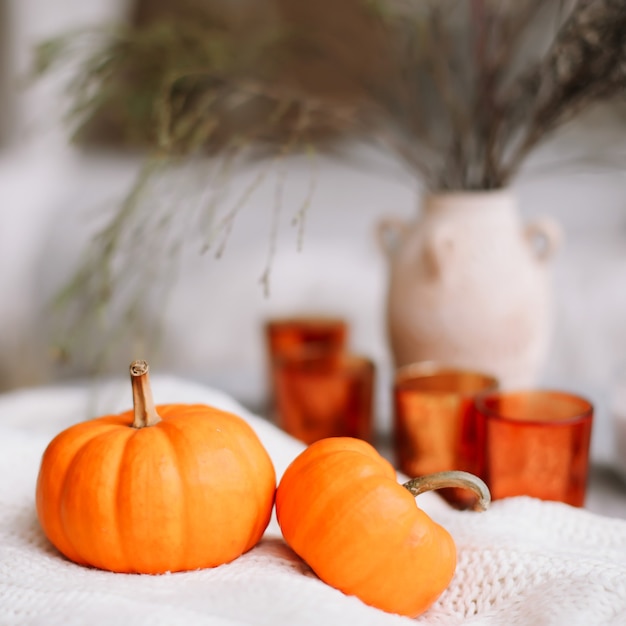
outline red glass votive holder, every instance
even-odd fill
[[[440,471],[459,470],[477,473],[479,456],[477,449],[474,409],[474,399],[478,393],[498,389],[497,378],[484,373],[448,367],[425,361],[403,367],[396,372],[394,383],[394,439],[396,460],[399,469],[412,478]],[[459,508],[469,508],[475,503],[476,497],[471,491],[458,488],[449,488],[439,492],[449,503]]]
[[[339,436],[356,437],[372,442],[372,418],[375,368],[371,360],[351,354],[313,349],[301,351],[277,358],[274,364],[276,418],[279,426],[288,433],[307,444],[326,437]]]
[[[487,394],[476,399],[477,423],[482,455],[479,474],[490,488],[493,499],[522,495],[563,502],[576,506],[584,506],[588,471],[590,442],[593,417],[593,405],[584,398],[567,392],[546,390],[532,390],[515,392]]]

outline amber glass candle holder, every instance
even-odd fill
[[[584,506],[588,470],[589,452],[593,415],[593,405],[582,397],[561,391],[534,390],[516,392],[487,394],[476,399],[477,423],[482,453],[480,475],[489,486],[493,499],[522,495],[563,502],[576,506]]]
[[[347,324],[343,319],[331,317],[290,317],[292,318],[273,319],[266,322],[265,329],[268,351],[271,360],[298,352],[304,348],[314,346],[319,349],[335,352],[343,350],[346,345],[348,331]]]
[[[332,352],[316,349],[308,349],[277,358],[274,365],[276,417],[279,426],[288,433],[307,444],[326,437],[339,436],[357,437],[372,442],[372,417],[375,368],[370,359],[342,352]]]
[[[478,393],[497,389],[498,383],[496,378],[484,373],[446,367],[431,363],[418,363],[398,369],[394,382],[394,437],[396,460],[399,469],[409,476],[415,477],[447,470],[460,470],[477,473],[479,455],[476,447],[476,433],[474,417],[474,399]],[[439,492],[447,501],[459,508],[469,508],[475,504],[475,495],[464,489],[446,489]]]
[[[269,387],[268,400],[268,409],[270,413],[276,412],[276,378],[275,369],[277,361],[311,348],[330,353],[336,353],[344,350],[347,342],[348,326],[343,319],[335,317],[309,316],[300,316],[270,319],[265,324],[265,334],[268,358],[267,368],[268,374],[267,378]]]

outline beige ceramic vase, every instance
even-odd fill
[[[478,370],[495,375],[504,388],[531,386],[535,383],[546,354],[551,328],[551,293],[549,262],[560,241],[560,229],[556,222],[544,217],[526,225],[521,223],[514,193],[508,190],[436,194],[425,197],[419,218],[410,222],[386,219],[379,226],[379,237],[390,262],[387,304],[388,333],[395,365],[400,366],[416,361],[433,360],[448,365]]]

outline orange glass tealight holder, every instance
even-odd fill
[[[320,349],[334,352],[342,350],[346,347],[348,331],[348,325],[344,319],[333,317],[309,316],[271,319],[265,323],[265,330],[268,352],[271,360],[299,351],[306,347],[314,346]]]
[[[278,357],[274,364],[276,418],[279,426],[286,432],[307,444],[326,437],[341,436],[356,437],[372,442],[372,418],[375,369],[373,362],[367,358],[342,352],[330,352],[313,348]]]
[[[397,370],[394,382],[394,438],[397,467],[410,478],[447,470],[460,470],[477,473],[479,455],[476,449],[476,435],[474,417],[474,398],[479,393],[498,388],[497,378],[484,373],[449,367],[431,362],[424,362],[405,366]],[[439,492],[448,502],[459,508],[467,508],[474,505],[477,496],[467,489],[444,489]]]
[[[584,398],[567,392],[547,390],[532,390],[515,392],[486,394],[476,399],[477,421],[481,454],[479,474],[490,488],[493,499],[525,495],[547,500],[559,501],[579,507],[584,505],[588,471],[590,442],[593,417],[593,405]]]
[[[348,326],[345,320],[338,317],[324,316],[293,316],[267,320],[264,327],[268,360],[268,382],[269,390],[268,405],[269,412],[275,412],[276,380],[275,365],[278,360],[314,347],[319,350],[334,353],[344,350],[347,342]]]

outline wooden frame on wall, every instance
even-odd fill
[[[329,55],[313,55],[306,40],[299,46],[291,46],[279,64],[280,68],[274,79],[283,86],[306,93],[314,100],[325,100],[349,110],[362,98],[359,73],[371,74],[383,54],[385,44],[363,10],[362,0],[342,0],[339,8],[333,0],[318,0],[312,5],[306,0],[129,0],[128,21],[130,28],[141,28],[169,20],[194,19],[197,15],[213,17],[217,25],[235,32],[246,41],[250,31],[257,32],[264,28],[270,33],[277,33],[282,29],[294,33],[313,31],[327,33],[324,43],[329,46]],[[147,130],[142,123],[135,124],[133,133],[128,132],[129,125],[123,96],[118,95],[127,91],[123,84],[125,77],[117,76],[122,88],[113,100],[96,112],[80,131],[77,142],[84,147],[118,150],[144,150],[151,140],[146,136]],[[334,65],[334,57],[338,55],[342,61],[346,60],[336,48],[344,46],[343,36],[347,32],[364,48],[357,58],[356,67],[350,66],[350,58],[347,64],[348,80]],[[328,141],[339,135],[342,131],[322,122],[310,132],[317,140]],[[229,128],[229,122],[224,121],[223,128]],[[131,82],[135,88],[138,82],[133,78]]]

